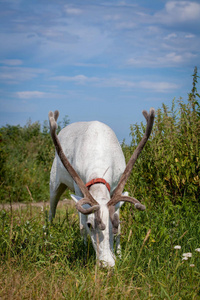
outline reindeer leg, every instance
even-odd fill
[[[50,206],[49,217],[49,221],[53,221],[51,220],[55,217],[56,209],[57,205],[61,195],[62,195],[66,188],[66,184],[65,186],[63,183],[59,184],[55,189],[51,188],[51,184],[50,187]]]
[[[116,234],[115,239],[116,251],[117,255],[121,260],[121,250],[120,239],[121,227],[119,222],[118,229],[117,234]],[[118,215],[119,218],[119,208],[116,212]]]

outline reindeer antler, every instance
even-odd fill
[[[56,133],[57,125],[56,121],[57,121],[59,115],[59,111],[57,110],[53,113],[51,110],[49,113],[49,119],[51,136],[55,146],[55,148],[60,159],[64,166],[67,170],[80,189],[84,196],[84,198],[83,198],[76,203],[76,206],[77,210],[86,215],[93,213],[95,213],[97,223],[100,229],[104,231],[105,227],[100,217],[100,213],[99,209],[100,209],[99,203],[95,200],[89,192],[87,188],[82,180],[70,163],[67,158],[63,151],[61,144]],[[91,207],[87,209],[86,209],[81,206],[85,204],[89,204]]]
[[[117,214],[115,214],[115,206],[118,202],[123,201],[129,202],[135,205],[136,208],[140,210],[145,210],[145,206],[140,203],[137,199],[130,197],[126,196],[122,196],[122,193],[125,185],[131,173],[133,167],[138,157],[145,145],[151,133],[154,121],[155,116],[155,112],[154,108],[151,108],[149,113],[145,110],[142,112],[147,122],[146,130],[144,135],[131,157],[126,167],[124,172],[121,177],[119,182],[115,190],[111,199],[107,204],[109,208],[110,215],[111,221],[113,225],[113,231],[116,233],[119,223],[119,219]]]

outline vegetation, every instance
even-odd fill
[[[86,249],[79,233],[79,223],[77,214],[73,206],[60,207],[53,225],[48,224],[48,210],[45,205],[40,208],[28,204],[26,208],[14,210],[12,202],[28,202],[48,200],[49,196],[49,174],[54,154],[54,149],[51,141],[46,121],[42,129],[39,123],[29,123],[24,127],[8,125],[0,129],[1,138],[0,149],[1,176],[2,182],[0,194],[2,203],[10,202],[7,209],[2,209],[0,213],[0,299],[145,299],[200,299],[200,221],[199,206],[200,184],[199,173],[200,163],[199,159],[200,147],[200,114],[199,95],[197,91],[197,69],[195,68],[193,76],[193,86],[187,102],[173,100],[171,109],[163,105],[157,112],[153,132],[150,139],[137,162],[126,186],[126,190],[144,203],[147,208],[144,212],[135,211],[133,207],[127,203],[122,207],[121,218],[121,233],[122,259],[118,258],[114,269],[106,270],[99,268],[95,260],[95,254],[90,241]],[[145,124],[131,126],[132,145],[122,144],[127,161],[138,143],[144,131]]]
[[[198,202],[200,193],[200,180],[199,176],[200,172],[200,106],[198,102],[199,95],[196,88],[197,80],[197,68],[193,75],[193,87],[191,92],[188,96],[188,102],[185,104],[181,99],[177,101],[173,100],[171,110],[164,103],[161,109],[157,109],[156,118],[151,136],[150,141],[145,147],[136,163],[131,179],[127,188],[137,197],[143,197],[149,206],[152,200],[152,205],[168,205],[168,202],[175,204],[181,204],[184,198],[188,198],[188,202]],[[124,150],[127,160],[141,139],[145,128],[143,123],[139,125],[132,125],[131,130],[132,140],[131,147],[123,145]]]
[[[58,209],[55,223],[51,227],[47,221],[47,212],[38,208],[28,207],[27,209],[14,211],[10,207],[9,211],[2,210],[0,214],[1,223],[0,250],[0,299],[7,299],[134,299],[200,299],[200,253],[198,252],[200,231],[199,225],[200,219],[194,209],[184,203],[186,209],[184,213],[178,208],[147,210],[143,212],[135,212],[129,207],[129,213],[122,212],[121,220],[122,234],[121,238],[122,252],[122,260],[118,258],[115,268],[111,270],[100,269],[95,263],[95,255],[90,242],[86,250],[80,236],[78,217],[73,208],[67,207],[66,214],[63,208]],[[183,253],[192,253],[192,257],[186,261],[182,261]],[[183,246],[179,251],[173,248],[177,245]]]
[[[0,202],[17,202],[48,201],[49,197],[49,176],[55,152],[54,146],[50,136],[48,123],[46,120],[42,127],[39,122],[32,123],[29,121],[24,127],[7,125],[4,127],[0,128],[0,136],[1,140],[0,147],[0,163],[1,167],[0,172],[1,181],[0,194]],[[62,123],[58,123],[58,132],[69,123],[68,117],[65,116]]]

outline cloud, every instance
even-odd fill
[[[196,2],[190,1],[168,1],[165,5],[165,6],[164,10],[158,12],[154,15],[159,22],[162,23],[168,24],[185,23],[191,22],[193,23],[197,21],[198,21],[199,24],[200,8],[200,4]]]
[[[17,98],[25,100],[26,99],[33,99],[31,100],[38,99],[57,99],[61,100],[62,99],[66,99],[66,93],[57,93],[56,91],[48,92],[41,91],[35,90],[37,91],[19,91],[14,93],[10,93],[10,98],[15,99]],[[69,91],[67,91],[67,94],[69,94]]]
[[[109,66],[107,64],[99,63],[100,64],[96,63],[74,63],[74,66],[83,67],[92,68],[96,67],[94,68],[98,67],[99,68],[105,68]]]
[[[158,56],[154,53],[147,55],[148,54],[140,55],[136,56],[127,60],[127,64],[128,66],[153,67],[160,67],[158,68],[165,67],[172,67],[187,63],[196,58],[198,54],[194,54],[190,52],[168,52],[167,54],[166,50],[161,50]],[[167,46],[166,44],[166,48],[170,48]],[[161,57],[162,52],[164,52],[162,56]]]
[[[132,29],[137,28],[137,24],[134,22],[130,20],[131,21],[118,22],[115,27],[116,27],[116,29],[125,30],[129,29],[128,30]]]
[[[183,59],[182,55],[178,54],[174,52],[170,53],[169,53],[164,56],[166,57],[163,57],[163,61],[164,59],[166,63],[170,62],[175,63],[179,63],[183,61]],[[162,61],[162,58],[160,58],[160,61]]]
[[[48,94],[50,93],[47,93],[39,91],[22,91],[20,92],[16,92],[16,96],[21,99],[25,99],[38,98],[44,98],[50,95]]]
[[[78,75],[74,76],[57,76],[52,78],[52,80],[68,82],[75,82],[73,83],[78,84],[82,85],[90,82],[97,82],[101,79],[99,79],[95,77],[88,77],[84,75]]]
[[[11,84],[9,83],[14,83],[14,84],[25,81],[30,80],[36,78],[42,74],[44,74],[48,72],[46,69],[34,68],[17,67],[9,65],[10,66],[6,66],[0,67],[0,79],[6,83]]]
[[[165,37],[164,38],[165,40],[169,40],[173,38],[176,38],[177,36],[177,34],[175,33],[171,33],[169,34]]]
[[[159,92],[166,92],[178,89],[179,88],[181,87],[177,84],[166,82],[153,82],[147,81],[143,81],[139,83],[139,85],[140,87],[145,89],[152,90]]]
[[[85,85],[89,84],[93,86],[108,88],[113,88],[111,87],[126,89],[130,90],[131,89],[136,89],[140,88],[148,90],[152,90],[158,92],[165,92],[177,89],[179,88],[179,85],[175,84],[176,83],[164,82],[159,82],[144,81],[132,80],[128,80],[121,78],[110,78],[92,77],[88,77],[84,75],[78,75],[76,76],[58,76],[51,79],[55,80],[69,82],[73,82],[78,85]]]
[[[73,15],[77,16],[81,14],[82,14],[82,10],[81,9],[70,6],[67,6],[66,4],[65,8],[65,12],[70,15]]]
[[[105,21],[119,21],[121,19],[121,15],[119,14],[109,14],[111,15],[107,14],[104,16]]]
[[[26,57],[31,57],[30,61],[38,63],[41,65],[58,66],[67,66],[71,65],[75,66],[87,64],[92,66],[96,64],[109,66],[124,66],[124,61],[126,61],[134,55],[140,64],[133,63],[129,65],[141,67],[144,65],[141,59],[138,60],[138,56],[143,56],[147,66],[158,66],[157,60],[161,55],[165,56],[168,54],[163,49],[163,40],[170,45],[174,46],[167,51],[183,55],[177,50],[181,48],[185,51],[189,52],[191,47],[195,48],[197,46],[183,44],[179,43],[180,37],[173,27],[169,30],[163,30],[162,22],[173,25],[179,17],[179,11],[183,10],[182,14],[186,14],[187,8],[193,11],[196,7],[198,11],[199,4],[193,1],[168,1],[163,9],[155,13],[155,9],[156,5],[148,9],[141,3],[131,6],[130,1],[105,3],[101,1],[97,4],[86,1],[85,5],[75,4],[70,0],[66,6],[63,0],[56,6],[52,1],[47,10],[43,0],[41,3],[41,11],[38,7],[31,4],[28,8],[32,8],[33,13],[28,12],[20,15],[20,10],[13,11],[13,18],[10,17],[6,30],[2,30],[0,38],[5,41],[1,46],[1,56],[6,58],[7,52],[11,58],[12,49]],[[185,34],[189,35],[191,31],[186,31]],[[190,14],[188,11],[187,21]]]
[[[22,60],[16,59],[3,59],[5,60],[1,60],[0,63],[1,64],[3,64],[9,66],[15,66],[22,65],[23,61],[22,63]]]
[[[193,34],[187,34],[186,33],[185,38],[195,38],[195,35]]]

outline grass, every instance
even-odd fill
[[[195,251],[200,245],[200,219],[199,214],[195,207],[188,207],[186,200],[181,207],[168,205],[162,208],[149,208],[144,212],[135,212],[129,204],[125,204],[121,217],[122,236],[121,234],[122,259],[117,259],[115,268],[110,270],[100,269],[96,264],[94,251],[89,241],[86,249],[79,234],[79,223],[77,214],[73,207],[63,207],[58,209],[55,224],[50,226],[47,220],[47,211],[29,206],[25,209],[4,211],[0,211],[0,238],[1,246],[0,253],[1,257],[0,270],[0,299],[7,299],[143,299],[200,299],[200,252]],[[192,252],[192,257],[186,261],[182,261],[182,253]],[[173,247],[177,245],[182,246],[178,251]]]

